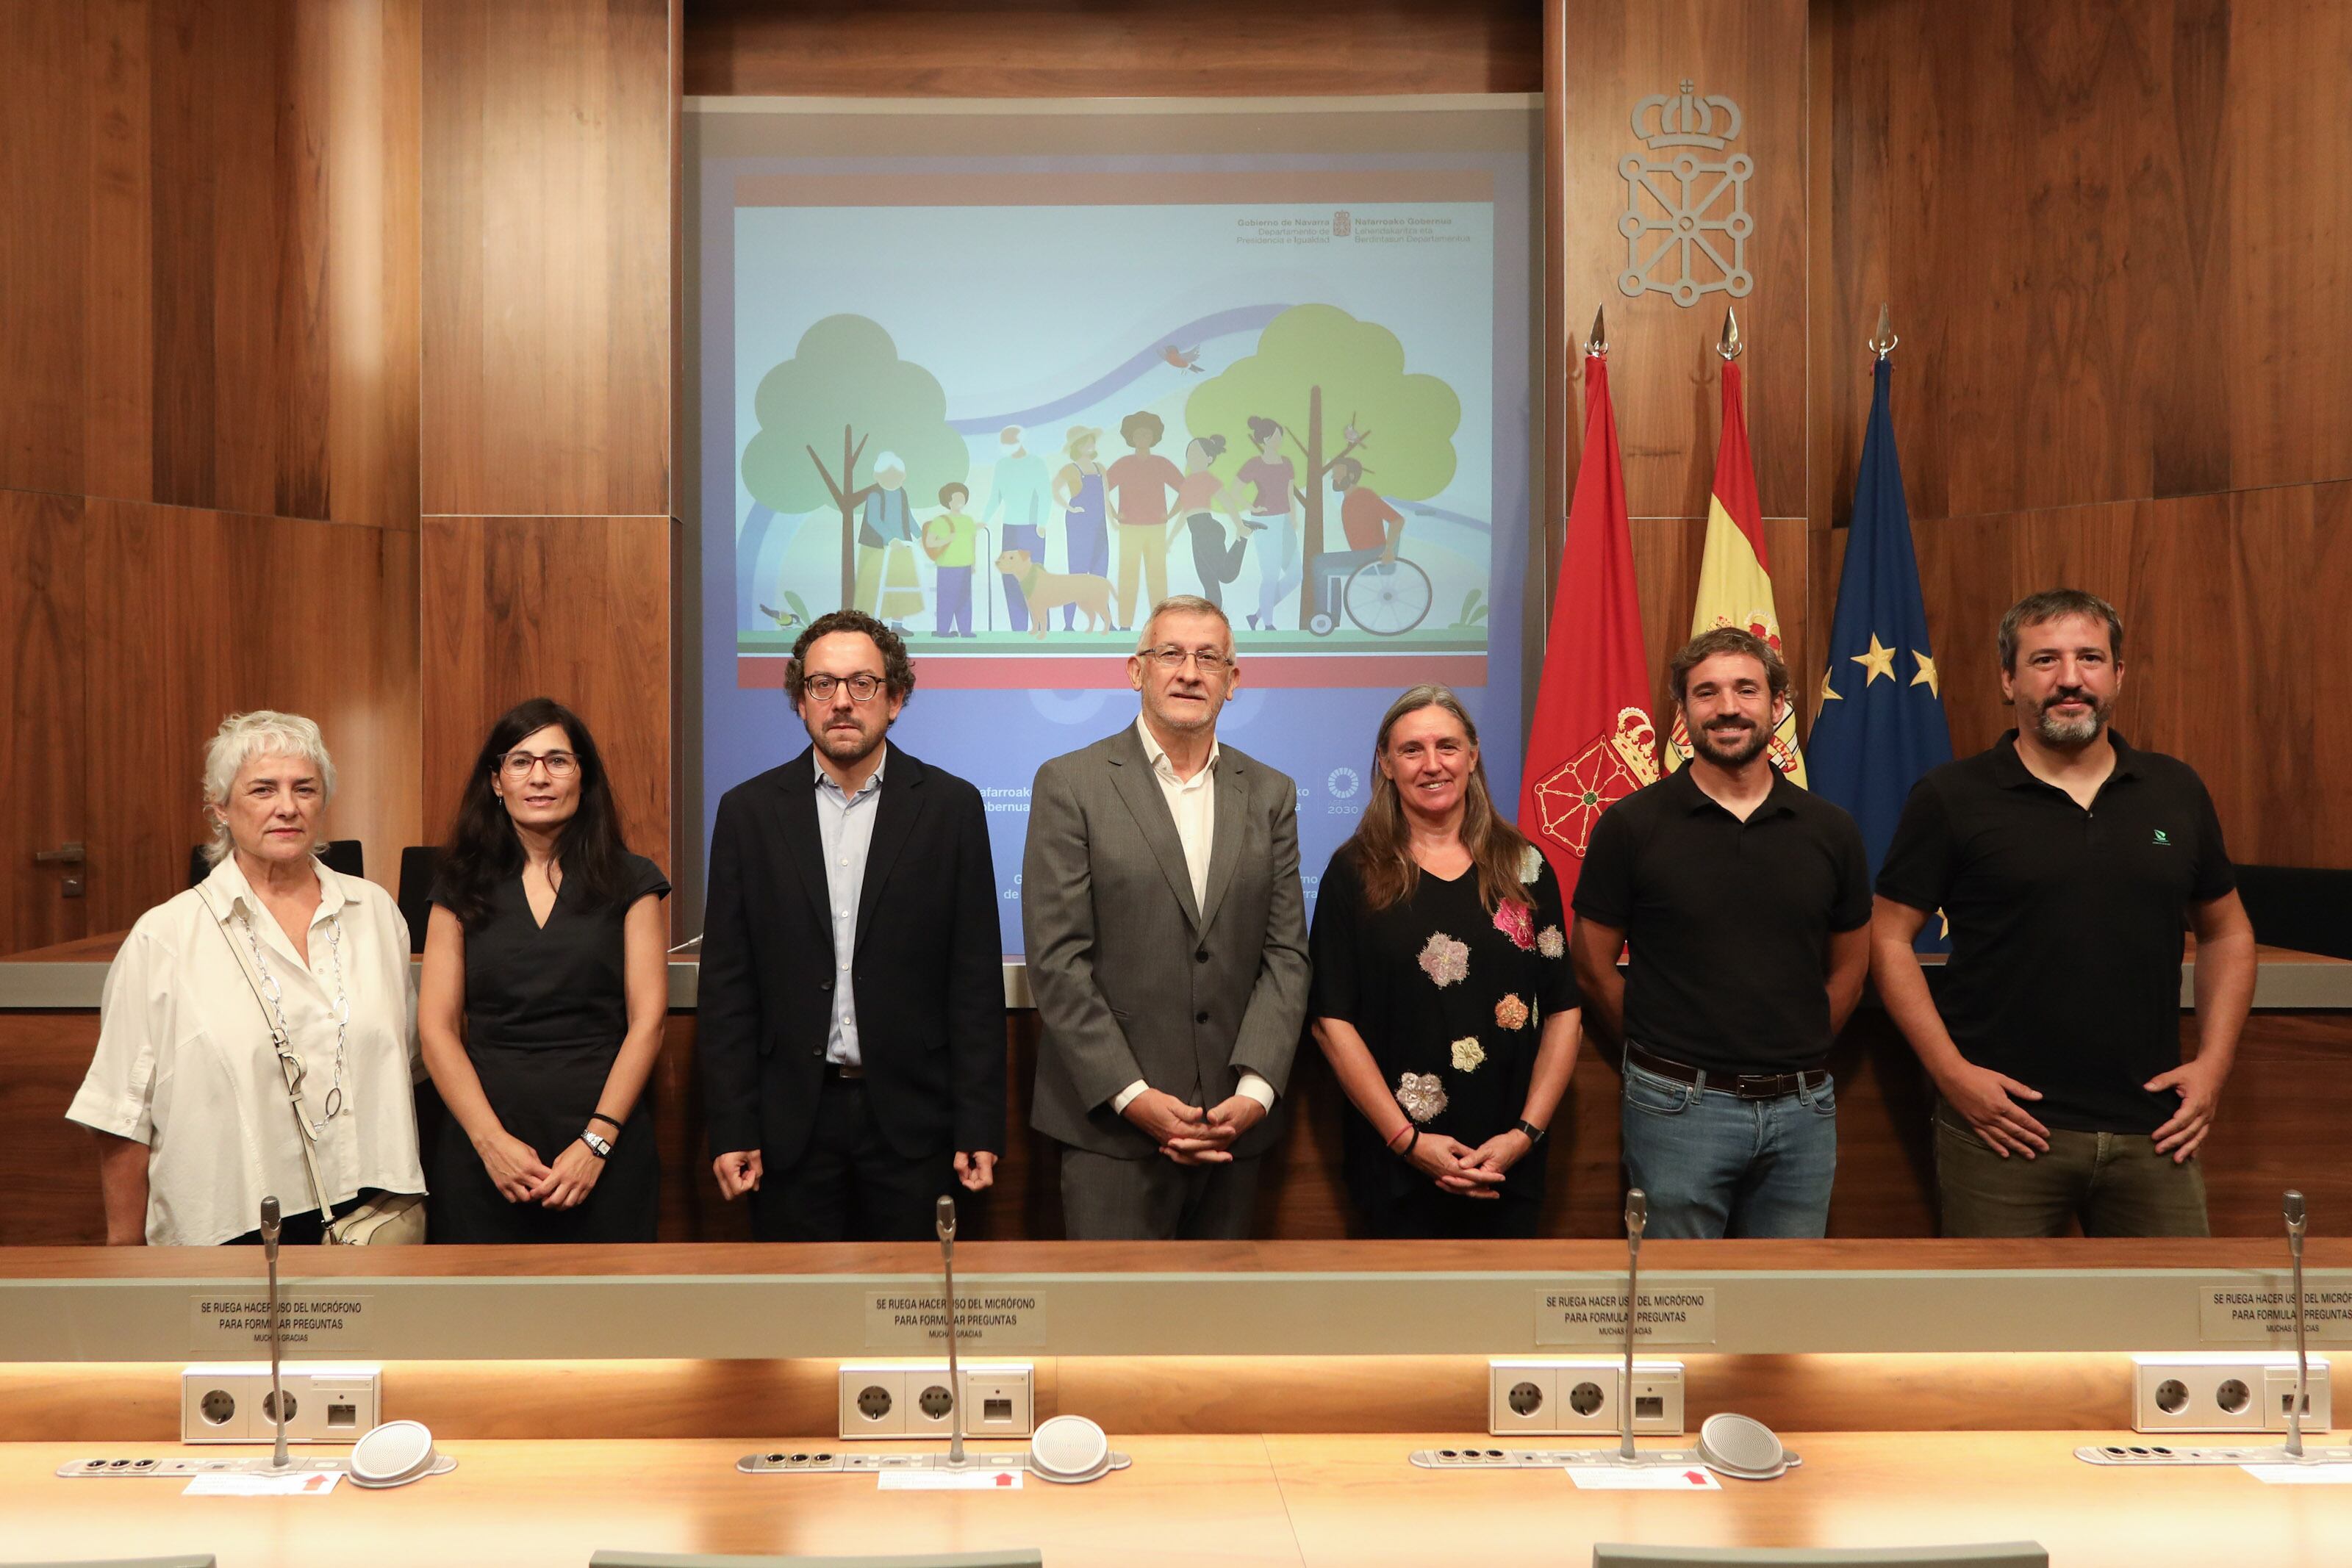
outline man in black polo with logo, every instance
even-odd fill
[[[1870,897],[1864,845],[1851,816],[1782,776],[1767,748],[1790,698],[1787,668],[1769,644],[1741,628],[1717,628],[1693,639],[1674,658],[1671,676],[1694,752],[1686,768],[1620,800],[1596,822],[1574,894],[1573,955],[1588,1020],[1625,1042],[1622,1141],[1630,1180],[1649,1197],[1649,1234],[1666,1238],[1821,1237],[1826,1227],[1836,1155],[1833,1086],[1824,1065],[1833,1037],[1857,1002],[1867,967]],[[1619,976],[1617,957],[1630,939],[1630,977]]]
[[[2060,1235],[2077,1220],[2090,1237],[2208,1235],[2204,1186],[2195,1157],[2213,1118],[2253,992],[2255,948],[2210,799],[2195,772],[2179,759],[2131,747],[2108,724],[2124,675],[2121,622],[2111,605],[2089,593],[2059,589],[2029,596],[2007,612],[1998,633],[2004,695],[2016,707],[2017,727],[1984,753],[1936,768],[1914,786],[1879,876],[1871,946],[1880,995],[1940,1091],[1934,1134],[1943,1231],[1948,1236],[2031,1237]],[[2196,931],[2199,1050],[2182,1063],[2178,1000],[2184,919]],[[1939,993],[1932,996],[1912,942],[1937,909],[1948,919],[1953,950]]]

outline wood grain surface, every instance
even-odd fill
[[[1296,0],[1268,5],[1239,0],[1206,0],[1181,8],[1067,0],[995,0],[975,5],[940,5],[932,0],[879,0],[854,6],[763,4],[759,0],[709,0],[686,7],[684,86],[688,94],[855,97],[1157,97],[1533,92],[1539,89],[1539,19],[1534,0],[1368,0],[1340,12]]]
[[[529,696],[550,695],[575,711],[596,737],[631,848],[668,868],[670,852],[672,727],[670,718],[672,520],[666,517],[426,517],[423,535],[425,831],[439,842],[490,726],[502,712]]]
[[[202,1551],[257,1568],[331,1561],[358,1568],[426,1561],[576,1567],[599,1547],[678,1552],[845,1553],[1037,1546],[1053,1564],[1422,1564],[1475,1554],[1494,1563],[1583,1563],[1600,1540],[1733,1545],[1910,1545],[2037,1539],[2064,1568],[2200,1568],[2221,1561],[2331,1568],[2352,1525],[2352,1490],[2338,1487],[2264,1488],[2231,1467],[2157,1472],[2093,1469],[2072,1458],[2074,1445],[2112,1437],[2110,1430],[1963,1434],[1794,1431],[1783,1435],[1806,1463],[1782,1479],[1692,1496],[1577,1492],[1559,1471],[1444,1472],[1412,1469],[1408,1452],[1460,1442],[1462,1431],[1356,1435],[1112,1436],[1135,1464],[1089,1486],[880,1497],[870,1476],[740,1476],[740,1440],[449,1442],[455,1472],[390,1492],[340,1489],[323,1500],[184,1500],[170,1481],[58,1481],[56,1466],[93,1456],[89,1447],[39,1441],[0,1446],[0,1487],[14,1550],[50,1556]]]
[[[493,0],[423,0],[423,511],[436,515],[668,515],[672,288],[669,12],[674,0],[614,0],[613,4],[518,5]]]
[[[90,924],[118,930],[186,885],[188,850],[207,837],[199,809],[203,750],[225,714],[265,706],[315,718],[339,770],[339,791],[322,821],[325,837],[359,838],[368,850],[371,877],[391,885],[401,844],[417,841],[416,777],[406,766],[418,727],[415,612],[416,537],[413,532],[94,499],[85,519],[86,667],[93,715],[85,736]]]
[[[399,1361],[384,1370],[384,1410],[425,1424],[445,1439],[730,1437],[763,1445],[777,1435],[837,1432],[840,1361],[808,1360]],[[1234,1356],[1033,1357],[1035,1418],[1081,1413],[1113,1432],[1203,1435],[1289,1432],[1486,1431],[1488,1420],[1489,1361],[1478,1355]],[[1688,1429],[1722,1409],[1740,1412],[1781,1430],[2069,1430],[2128,1421],[2134,1370],[2127,1354],[1683,1355]],[[176,1444],[181,1433],[180,1368],[145,1362],[0,1365],[0,1420],[21,1439]]]
[[[2315,1232],[2352,1235],[2352,1177],[2337,1157],[2342,1104],[2352,1098],[2352,1025],[2342,1013],[2254,1013],[2217,1122],[2203,1153],[2211,1222],[2217,1235],[2273,1236],[2279,1191],[2294,1185],[2309,1195]],[[0,1145],[0,1187],[15,1182],[40,1201],[0,1207],[0,1247],[92,1244],[103,1236],[89,1136],[60,1119],[95,1047],[97,1019],[90,1013],[0,1013],[0,1124],[15,1134]],[[1839,1083],[1840,1157],[1830,1221],[1834,1239],[1921,1238],[1935,1232],[1929,1088],[1913,1056],[1874,1007],[1859,1013],[1831,1058]],[[1351,1235],[1352,1218],[1339,1176],[1339,1128],[1349,1109],[1318,1056],[1303,1054],[1288,1090],[1294,1124],[1263,1171],[1255,1234],[1284,1242],[1328,1242]],[[659,1234],[664,1242],[742,1242],[750,1233],[744,1207],[720,1201],[709,1170],[690,1014],[674,1014],[652,1087],[664,1184]],[[1620,1234],[1619,1075],[1589,1051],[1581,1058],[1554,1127],[1544,1234],[1565,1239]],[[1034,1012],[1008,1018],[1009,1145],[992,1190],[963,1202],[965,1236],[1010,1243],[1062,1234],[1056,1147],[1027,1126],[1036,1054]],[[2184,1048],[2193,1044],[2193,1023],[2183,1021]]]
[[[0,489],[0,692],[9,693],[5,719],[0,719],[0,839],[13,864],[5,891],[0,889],[0,954],[75,939],[89,931],[88,899],[63,896],[68,878],[80,875],[83,867],[34,862],[33,854],[87,840],[82,784],[86,715],[83,660],[82,504],[79,497]]]

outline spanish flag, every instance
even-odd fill
[[[1722,427],[1691,636],[1727,624],[1747,628],[1780,652],[1781,641],[1744,415],[1740,372],[1735,361],[1725,361],[1722,378]],[[1799,786],[1808,782],[1791,702],[1768,747],[1773,764]],[[1664,759],[1668,772],[1690,760],[1693,750],[1684,719],[1677,714]]]

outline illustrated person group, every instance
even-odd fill
[[[2253,990],[2254,949],[2211,800],[2186,763],[2129,745],[2109,722],[2125,674],[2123,622],[2106,601],[2070,589],[2032,594],[2000,622],[1997,673],[2016,723],[1990,747],[1917,781],[1873,888],[1856,822],[1775,768],[1766,748],[1791,698],[1780,653],[1744,629],[1705,632],[1673,656],[1670,685],[1693,757],[1599,817],[1571,894],[1490,791],[1471,712],[1440,685],[1402,691],[1378,724],[1369,804],[1305,910],[1293,779],[1220,738],[1218,720],[1245,677],[1219,596],[1162,593],[1174,521],[1209,580],[1258,558],[1263,619],[1300,569],[1274,430],[1234,497],[1199,478],[1218,455],[1199,440],[1143,493],[1079,452],[1033,497],[1119,528],[1122,568],[1112,602],[1029,604],[1135,623],[1132,721],[1038,769],[1021,865],[1027,974],[1042,1029],[1030,1122],[1057,1151],[1060,1212],[1073,1239],[1250,1237],[1262,1168],[1285,1136],[1296,1056],[1310,1038],[1345,1094],[1344,1186],[1360,1235],[1516,1239],[1543,1231],[1549,1135],[1587,1036],[1622,1066],[1622,1155],[1657,1237],[1821,1237],[1828,1227],[1839,1139],[1831,1048],[1870,978],[1935,1085],[1935,1184],[1948,1236],[2194,1236],[2208,1228],[2200,1162]],[[108,974],[96,1056],[68,1114],[94,1133],[110,1243],[251,1242],[261,1196],[278,1195],[299,1240],[392,1196],[422,1193],[436,1242],[653,1240],[661,1184],[646,1095],[667,1009],[664,876],[624,841],[612,779],[583,716],[543,698],[513,708],[482,739],[441,856],[416,983],[407,926],[390,895],[319,858],[337,773],[317,725],[283,712],[232,715],[203,758],[210,875],[139,918]],[[710,841],[695,1047],[712,1177],[763,1240],[922,1239],[940,1194],[989,1189],[1007,1148],[1006,1042],[995,866],[974,785],[889,739],[918,684],[902,637],[856,607],[819,616],[797,635],[785,683],[807,749],[724,794]],[[970,522],[957,486],[941,565],[942,615],[970,612]],[[1008,557],[1034,549],[1036,528],[1001,471],[994,505]],[[2183,927],[2197,936],[2196,1051],[2183,1061],[2179,998]],[[448,1118],[422,1150],[412,1082],[429,1076]],[[1193,525],[1214,506],[1272,521],[1239,538]],[[1952,953],[1932,988],[1914,943],[1932,920]],[[879,509],[877,535],[906,528],[904,505]],[[1158,432],[1129,421],[1139,456]]]
[[[919,519],[904,458],[890,450],[876,454],[870,483],[852,495],[856,520],[853,605],[899,634],[945,639],[976,638],[974,575],[993,569],[1001,595],[1001,617],[985,627],[1045,639],[1053,631],[1131,633],[1139,615],[1170,598],[1171,550],[1192,571],[1199,595],[1222,611],[1227,592],[1247,577],[1245,630],[1297,629],[1297,598],[1311,563],[1324,584],[1370,560],[1395,561],[1405,517],[1374,489],[1361,459],[1341,455],[1311,482],[1284,448],[1296,441],[1276,419],[1253,415],[1245,423],[1248,455],[1230,481],[1215,471],[1232,441],[1214,433],[1186,441],[1181,464],[1158,451],[1168,434],[1160,415],[1138,411],[1119,423],[1126,455],[1105,461],[1102,429],[1079,423],[1065,431],[1055,465],[1029,449],[1029,434],[1017,424],[1002,430],[986,503],[974,508],[971,486],[959,480],[940,487],[931,514]],[[1340,543],[1308,563],[1302,558],[1302,513],[1308,483],[1328,485],[1338,500]],[[925,564],[929,564],[929,620],[923,624]]]

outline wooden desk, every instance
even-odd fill
[[[2217,1563],[2336,1568],[2352,1539],[2352,1488],[2270,1488],[2232,1468],[2144,1473],[2095,1469],[2070,1457],[2074,1444],[2111,1438],[2108,1433],[1790,1434],[1806,1466],[1781,1479],[1700,1494],[1578,1492],[1559,1472],[1439,1473],[1410,1469],[1407,1451],[1465,1439],[1461,1434],[1113,1437],[1136,1468],[1081,1488],[1032,1483],[1017,1493],[878,1494],[872,1477],[745,1477],[731,1469],[742,1442],[450,1442],[457,1471],[389,1493],[341,1488],[326,1499],[186,1499],[177,1482],[59,1480],[49,1472],[93,1449],[53,1444],[0,1445],[0,1512],[12,1558],[213,1551],[226,1568],[373,1568],[373,1564],[581,1568],[596,1547],[734,1552],[845,1552],[1037,1545],[1050,1565],[1259,1564],[1557,1564],[1580,1568],[1597,1540],[1646,1540],[1703,1544],[1903,1544],[2021,1538],[2040,1540],[2063,1568],[2207,1568]]]

